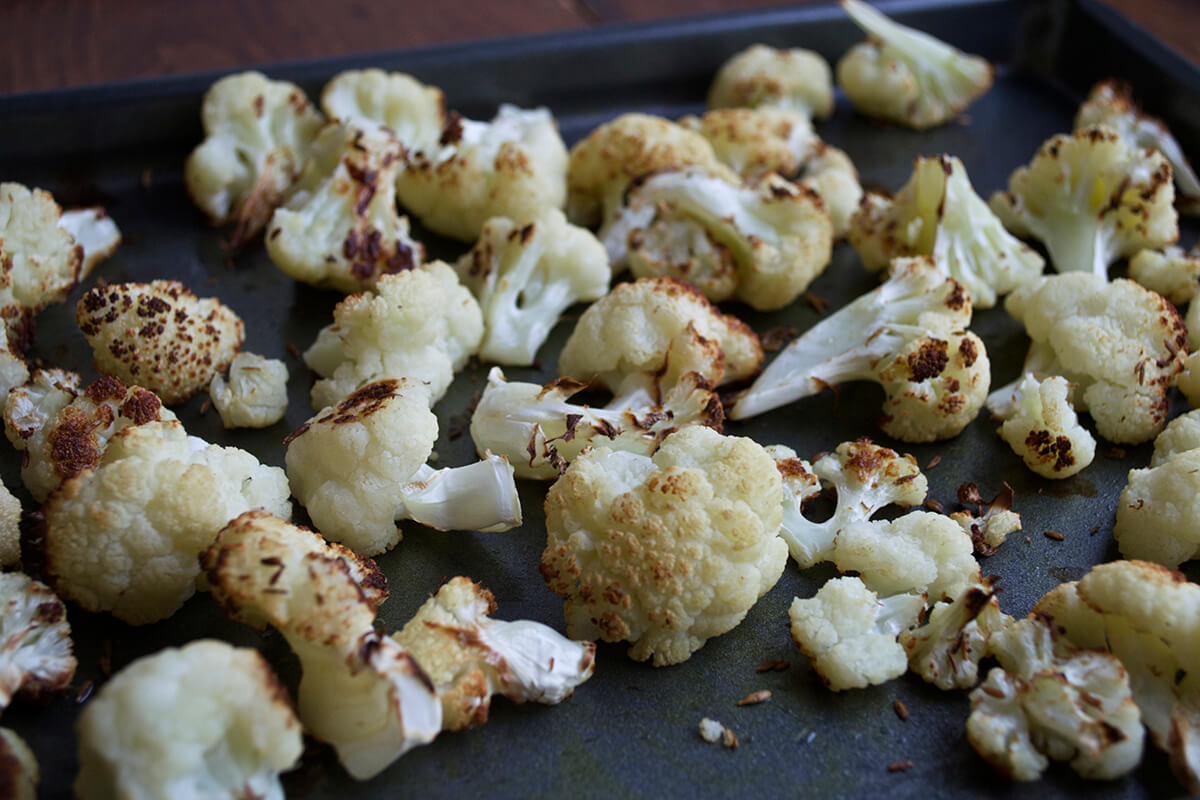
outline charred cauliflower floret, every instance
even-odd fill
[[[1059,376],[1050,376],[1040,380],[1031,373],[1025,373],[1020,381],[995,391],[988,399],[988,406],[994,417],[1003,421],[998,433],[1031,470],[1042,477],[1054,479],[1066,478],[1076,474],[1091,464],[1095,455],[1095,439],[1080,423],[1070,401],[1071,387],[1067,380]]]
[[[98,465],[64,482],[49,498],[43,510],[47,571],[56,577],[56,588],[88,611],[107,611],[132,625],[146,624],[170,616],[194,593],[199,569],[197,558],[226,523],[247,509],[264,508],[284,517],[290,516],[289,488],[282,469],[264,466],[245,450],[209,445],[186,434],[178,421],[158,421],[124,428],[112,437]]]
[[[691,116],[680,118],[679,124],[702,135],[711,145],[717,158],[736,172],[744,180],[754,184],[772,172],[788,178],[795,176],[821,143],[813,130],[809,117],[800,112],[765,106],[757,108],[718,108],[707,111],[701,117]]]
[[[214,376],[208,388],[209,394],[225,428],[259,428],[271,426],[284,418],[288,402],[287,391],[288,371],[286,365],[280,360],[243,352],[234,357],[230,365],[228,381],[220,373]]]
[[[635,277],[671,276],[695,285],[713,302],[735,298],[759,310],[775,310],[792,302],[829,264],[834,228],[819,196],[776,175],[767,176],[755,187],[742,186],[697,168],[662,171],[631,183],[626,193],[625,204],[599,232],[615,269],[630,267]]]
[[[248,512],[231,521],[201,559],[214,597],[230,617],[260,629],[270,625],[281,633],[299,659],[302,672],[298,692],[298,714],[308,733],[332,745],[350,775],[359,780],[370,779],[414,746],[431,742],[442,729],[442,704],[430,680],[413,657],[395,641],[374,627],[377,607],[387,598],[387,581],[374,562],[339,545],[326,542],[320,535],[261,512]]]
[[[993,194],[989,205],[1013,234],[1039,239],[1045,246],[1052,264],[1058,272],[1085,271],[1106,279],[1110,263],[1146,248],[1162,247],[1175,242],[1178,236],[1171,167],[1162,153],[1134,148],[1108,127],[1097,126],[1054,136],[1043,144],[1028,166],[1019,167],[1011,174],[1007,191]]]
[[[575,224],[591,226],[607,222],[622,207],[627,186],[636,179],[659,171],[696,166],[736,184],[738,175],[719,161],[712,147],[702,135],[661,117],[629,112],[598,127],[571,148],[567,171],[567,214]]]
[[[329,117],[349,126],[364,129],[385,128],[410,151],[435,151],[447,121],[445,98],[440,89],[422,84],[410,75],[396,72],[387,73],[379,69],[342,71],[326,84],[321,94],[321,107]]]
[[[1161,452],[1157,441],[1154,461],[1149,468],[1129,470],[1127,485],[1121,494],[1117,507],[1113,535],[1124,558],[1152,561],[1173,569],[1185,562],[1200,557],[1200,442],[1192,442],[1191,446],[1172,453]],[[1171,423],[1159,438],[1178,433],[1171,428],[1186,419],[1181,417]]]
[[[1160,250],[1152,249],[1139,250],[1128,262],[1128,277],[1179,306],[1189,303],[1195,296],[1200,288],[1200,246],[1186,252],[1180,247],[1169,245]],[[1193,330],[1189,324],[1189,334]]]
[[[1118,778],[1140,764],[1144,736],[1139,711],[1131,696],[1129,677],[1119,661],[1108,653],[1077,648],[1062,638],[1053,623],[1041,617],[1025,618],[992,635],[987,645],[1001,665],[990,671],[985,682],[971,694],[972,710],[967,722],[967,737],[972,747],[1004,776],[1017,781],[1037,781],[1051,759],[1068,762],[1081,777],[1105,780]]]
[[[185,185],[194,202],[216,223],[236,223],[232,239],[235,245],[249,240],[263,228],[301,170],[324,119],[295,84],[271,80],[256,71],[226,76],[209,87],[200,110],[206,139],[189,155],[184,168]]]
[[[532,219],[542,207],[562,208],[566,198],[567,151],[552,115],[547,108],[525,109],[503,103],[491,122],[473,121],[451,113],[437,143],[430,150],[409,150],[405,167],[399,174],[396,185],[399,202],[432,231],[465,241],[476,241],[486,219],[499,216],[523,220]]]
[[[390,379],[368,384],[335,405],[319,412],[288,437],[286,459],[288,476],[295,496],[306,508],[315,526],[329,538],[366,555],[377,555],[398,544],[402,535],[395,521],[407,518],[440,530],[507,530],[521,523],[521,509],[509,463],[501,457],[490,455],[473,465],[437,470],[427,465],[437,438],[438,420],[430,410],[425,387],[413,381]]]
[[[842,6],[854,21],[870,38],[846,51],[836,66],[837,81],[859,112],[918,130],[941,125],[955,117],[990,89],[993,81],[993,67],[986,59],[965,53],[923,32],[898,24],[861,0],[840,0]]]
[[[552,705],[560,703],[593,674],[595,655],[595,643],[571,641],[544,624],[527,620],[501,621],[489,617],[497,608],[492,593],[465,577],[455,577],[443,585],[392,638],[414,657],[431,680],[442,703],[442,730],[461,730],[486,723],[492,695],[500,694],[517,703],[529,701]]]
[[[803,114],[807,117],[827,118],[832,114],[834,106],[832,77],[829,65],[817,52],[800,48],[778,49],[761,44],[755,44],[733,56],[722,65],[709,91],[707,105],[711,108],[752,108],[775,107]]]
[[[949,602],[939,602],[934,605],[925,624],[902,632],[898,640],[906,651],[909,668],[927,682],[943,690],[971,688],[977,683],[979,662],[987,655],[991,635],[1011,624],[1012,619],[1001,612],[996,598],[997,592],[988,580],[968,584]]]
[[[977,308],[991,308],[999,296],[1037,279],[1045,265],[1040,255],[1011,234],[975,191],[959,158],[943,155],[917,158],[909,181],[892,199],[878,193],[868,193],[850,221],[848,237],[867,269],[882,269],[899,256],[931,255],[939,268],[961,282]]]
[[[1023,372],[1061,376],[1077,386],[1074,401],[1075,409],[1090,412],[1101,436],[1113,442],[1135,444],[1152,439],[1165,425],[1168,409],[1167,390],[1182,370],[1189,346],[1185,327],[1174,307],[1160,296],[1128,280],[1119,279],[1109,283],[1102,276],[1082,272],[1044,277],[1008,296],[1006,310],[1023,325],[1032,341]]]
[[[501,216],[486,221],[477,244],[455,264],[460,279],[477,297],[484,317],[485,335],[478,352],[482,359],[505,365],[531,365],[560,315],[575,303],[596,300],[607,293],[612,270],[605,249],[589,230],[569,224],[561,210],[547,207],[532,218],[521,223]]]
[[[67,621],[64,604],[48,587],[20,573],[0,573],[0,634],[3,638],[0,647],[0,711],[7,707],[15,695],[38,696],[64,690],[73,679],[77,663],[72,651],[71,629]]]
[[[21,184],[0,182],[0,268],[0,305],[6,321],[11,325],[10,316],[34,312],[51,303],[61,301],[80,280],[84,250],[59,223],[62,211],[50,193],[40,189],[31,190]]]
[[[693,371],[715,386],[747,378],[757,373],[763,359],[761,343],[748,326],[733,316],[721,314],[696,288],[672,278],[643,278],[634,282],[617,284],[608,295],[591,305],[581,316],[559,355],[558,375],[596,384],[612,392],[615,398],[608,408],[617,410],[660,400],[686,374]]]
[[[255,649],[235,647],[213,639],[204,639],[138,659],[113,676],[85,706],[78,723],[80,772],[73,787],[80,800],[102,800],[108,798],[221,798],[282,800],[284,793],[278,774],[298,766],[303,747],[301,728],[287,693],[264,658]]]
[[[5,432],[15,448],[25,452],[22,461],[22,479],[35,500],[41,502],[64,481],[98,465],[111,437],[124,428],[152,421],[177,419],[153,392],[139,386],[127,386],[116,378],[103,377],[81,389],[78,375],[58,370],[37,370],[30,383],[13,391],[5,411]]]
[[[198,298],[179,281],[157,280],[150,283],[111,284],[89,290],[78,300],[75,319],[92,348],[96,370],[130,384],[137,384],[155,392],[168,406],[181,403],[208,386],[213,376],[227,368],[240,347],[244,336],[243,322],[236,313],[213,298]]]
[[[916,623],[926,603],[921,594],[901,594],[881,598],[857,577],[840,577],[826,582],[811,599],[794,598],[789,610],[790,627],[793,640],[810,659],[814,670],[829,689],[839,691],[884,683],[902,675],[908,666],[904,649],[897,641],[898,634]]]
[[[440,399],[468,358],[478,350],[484,334],[483,316],[478,303],[467,289],[460,284],[454,270],[443,262],[432,262],[419,269],[382,277],[372,290],[348,297],[335,306],[333,323],[323,328],[304,355],[305,364],[321,377],[312,388],[312,403],[315,410],[335,405],[365,383],[386,378],[409,378],[427,384],[430,404]]]
[[[410,236],[408,220],[396,211],[395,180],[403,165],[404,147],[394,136],[382,129],[369,132],[334,122],[321,131],[312,148],[312,153],[285,204],[273,213],[265,235],[267,254],[285,274],[303,282],[348,293],[372,287],[383,275],[411,270],[424,260],[424,247]]]
[[[670,435],[652,458],[599,447],[580,455],[551,487],[546,498],[547,542],[540,568],[549,588],[566,599],[565,613],[571,638],[631,642],[629,656],[661,666],[684,662],[710,638],[735,628],[755,602],[777,582],[787,559],[787,546],[777,535],[782,512],[780,475],[768,453],[748,438],[724,437],[703,426],[689,426]]]
[[[729,414],[734,419],[746,419],[851,380],[872,380],[881,384],[887,394],[880,423],[885,432],[904,441],[921,442],[952,438],[976,417],[986,398],[991,369],[983,343],[975,334],[963,330],[971,319],[971,301],[957,281],[943,276],[928,258],[898,259],[888,282],[825,318],[789,344],[738,399]]]

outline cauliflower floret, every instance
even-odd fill
[[[800,185],[811,189],[820,196],[833,225],[834,237],[840,239],[848,235],[853,215],[857,212],[863,197],[863,191],[856,168],[846,152],[820,141],[805,164],[799,181]]]
[[[78,721],[80,771],[73,788],[80,800],[104,800],[108,798],[219,798],[281,800],[285,796],[278,774],[298,766],[303,747],[301,729],[287,693],[264,658],[255,649],[235,647],[213,639],[201,639],[179,649],[169,648],[134,661],[111,678],[86,705]]]
[[[803,114],[807,117],[828,118],[833,113],[834,103],[831,69],[825,59],[816,52],[802,48],[778,49],[761,44],[755,44],[736,54],[724,63],[718,72],[708,93],[707,104],[710,108],[775,107]]]
[[[840,0],[842,7],[870,39],[854,46],[842,56],[836,67],[837,81],[859,112],[920,130],[940,125],[952,119],[989,90],[993,81],[993,67],[986,59],[965,53],[923,32],[898,24],[861,0]]]
[[[347,297],[334,308],[334,322],[321,330],[312,346],[304,354],[304,363],[321,377],[312,388],[312,403],[315,410],[334,405],[365,383],[391,377],[410,378],[427,384],[431,404],[443,397],[455,374],[478,349],[485,333],[480,306],[467,289],[460,285],[452,267],[438,260],[415,270],[382,277],[372,290]]]
[[[994,307],[998,296],[1035,281],[1045,266],[1041,256],[1010,233],[975,192],[960,160],[952,156],[918,157],[911,178],[892,199],[877,193],[868,193],[850,222],[848,238],[868,270],[881,269],[900,256],[932,255],[937,267],[963,284],[977,308]]]
[[[243,352],[236,355],[230,365],[228,382],[220,374],[214,375],[209,386],[209,394],[225,428],[251,427],[258,428],[272,426],[284,417],[288,402],[287,390],[288,370],[283,361]]]
[[[667,390],[660,402],[609,409],[568,403],[570,397],[588,386],[570,378],[560,378],[544,385],[506,381],[498,367],[489,372],[487,385],[471,416],[470,434],[481,457],[492,452],[509,460],[517,478],[554,479],[584,448],[598,445],[648,456],[655,452],[666,435],[687,424],[702,424],[720,432],[724,416],[720,400],[712,384],[697,373],[688,373]]]
[[[1129,260],[1128,271],[1129,278],[1164,297],[1179,306],[1189,303],[1195,296],[1200,285],[1200,247],[1187,252],[1179,247],[1170,244],[1161,250],[1147,249],[1141,250]]]
[[[288,82],[271,80],[256,71],[226,76],[212,85],[204,96],[201,114],[206,139],[189,155],[184,168],[185,185],[194,202],[216,223],[236,222],[232,244],[244,243],[262,229],[298,174],[324,121],[298,86]]]
[[[20,573],[0,573],[0,636],[3,643],[0,647],[0,711],[7,707],[16,694],[35,697],[64,690],[74,676],[77,663],[72,651],[71,631],[63,602],[46,586]]]
[[[716,386],[754,376],[763,360],[762,346],[750,327],[733,316],[721,314],[698,289],[672,278],[643,278],[634,282],[618,284],[604,297],[587,308],[559,354],[558,375],[591,382],[612,392],[616,399],[608,406],[611,410],[637,406],[663,397],[687,372],[695,372]]]
[[[510,464],[500,456],[489,456],[471,466],[436,470],[428,466],[439,428],[422,385],[408,380],[390,379],[367,384],[334,407],[324,408],[287,438],[286,466],[294,495],[307,509],[314,525],[328,537],[366,555],[376,555],[392,548],[402,539],[396,520],[409,519],[440,530],[506,530],[521,524],[521,509]]]
[[[1164,426],[1168,410],[1167,390],[1181,370],[1189,347],[1184,324],[1171,304],[1156,294],[1124,279],[1107,282],[1105,278],[1088,272],[1041,277],[1036,283],[1013,292],[1006,301],[1006,310],[1024,326],[1032,342],[1023,372],[1062,376],[1078,387],[1073,402],[1077,410],[1090,412],[1101,436],[1113,442],[1135,444],[1152,439]]]
[[[492,695],[500,694],[517,703],[532,701],[552,705],[565,701],[577,686],[591,677],[594,669],[595,643],[570,641],[548,626],[528,620],[510,621],[492,620],[489,615],[497,609],[493,594],[465,577],[455,577],[443,585],[434,596],[427,600],[401,631],[391,636],[418,661],[436,688],[443,708],[442,730],[461,730],[486,723]]]
[[[699,133],[708,141],[718,159],[730,167],[745,181],[754,184],[773,172],[785,177],[793,177],[809,159],[821,142],[813,131],[809,117],[804,113],[767,106],[757,108],[718,108],[707,111],[701,117],[687,116],[678,121],[681,126]]]
[[[996,598],[997,592],[987,580],[967,585],[951,602],[939,602],[934,605],[925,624],[900,634],[899,641],[906,651],[909,667],[927,682],[945,691],[973,687],[978,679],[978,664],[987,653],[987,643],[994,633],[1012,623],[1012,618],[1001,612]]]
[[[477,244],[455,264],[461,282],[471,290],[481,304],[486,332],[478,353],[482,359],[506,365],[531,365],[561,313],[576,302],[597,300],[607,293],[612,271],[604,248],[590,231],[569,224],[564,214],[556,208],[545,208],[523,224],[501,216],[486,221]]]
[[[978,506],[976,515],[966,510],[958,511],[949,515],[971,538],[977,555],[986,557],[994,554],[1007,539],[1008,535],[1022,529],[1022,522],[1019,514],[1011,510],[1014,494],[1012,487],[1005,483],[1004,488],[990,501],[985,501],[979,496],[977,483],[965,483],[958,488],[958,502],[965,504],[974,503]]]
[[[1004,420],[998,432],[1001,437],[1033,472],[1043,477],[1054,479],[1068,478],[1091,465],[1095,455],[1095,438],[1079,424],[1077,416],[1070,403],[1071,387],[1067,380],[1059,376],[1051,376],[1040,380],[1027,371],[1019,381],[996,391],[988,399],[988,408],[996,418]]]
[[[1193,352],[1188,355],[1183,364],[1183,369],[1177,377],[1176,384],[1189,403],[1193,408],[1200,407],[1200,352]],[[1195,303],[1194,307],[1200,310],[1200,303]],[[1192,335],[1189,324],[1189,339]],[[1192,316],[1189,309],[1189,318]]]
[[[1079,649],[1061,638],[1055,628],[1043,618],[1026,618],[992,634],[987,644],[1001,666],[990,671],[984,684],[971,693],[972,712],[967,722],[968,740],[980,755],[1011,780],[1036,781],[1048,765],[1048,758],[1070,762],[1073,769],[1085,778],[1108,780],[1122,776],[1140,764],[1144,735],[1137,706],[1130,695],[1129,677],[1119,661],[1108,653]]]
[[[547,543],[540,569],[550,589],[566,599],[565,614],[570,638],[631,642],[630,657],[660,666],[684,662],[710,638],[731,630],[780,577],[787,558],[787,546],[777,535],[782,512],[780,476],[771,457],[750,439],[723,436],[703,426],[688,426],[670,435],[652,458],[601,447],[582,453],[550,488],[546,500]]]
[[[80,390],[78,374],[57,370],[37,370],[30,383],[13,391],[5,411],[5,432],[15,448],[25,452],[22,461],[22,479],[34,499],[40,503],[64,481],[97,466],[112,436],[124,428],[152,421],[177,419],[153,392],[139,386],[127,386],[116,378],[103,377]]]
[[[1161,153],[1133,148],[1111,129],[1099,126],[1055,136],[1043,144],[1028,166],[1019,167],[1010,175],[1008,192],[995,192],[989,203],[1008,229],[1019,235],[1031,236],[1043,242],[1054,266],[1059,272],[1085,271],[1106,279],[1110,263],[1146,248],[1162,247],[1175,242],[1178,236],[1171,166]]]
[[[396,190],[400,203],[432,231],[466,241],[477,239],[486,219],[499,216],[523,220],[534,218],[541,208],[562,208],[566,198],[567,151],[550,110],[543,108],[528,110],[503,103],[490,123],[468,120],[451,113],[436,145],[429,150],[409,150],[405,167],[397,177]]]
[[[4,787],[11,793],[7,796],[12,800],[37,800],[37,787],[40,780],[40,769],[33,752],[19,735],[7,728],[0,728],[0,780],[4,781]]]
[[[873,380],[883,385],[886,394],[881,425],[888,434],[906,441],[921,442],[954,437],[978,414],[986,398],[990,373],[989,362],[981,339],[963,329],[971,320],[971,303],[958,281],[942,276],[929,258],[897,259],[891,278],[881,286],[820,321],[798,338],[792,341],[738,399],[729,414],[734,419],[745,419],[819,392],[848,380]]]
[[[21,516],[21,503],[1,481],[0,483],[0,567],[9,567],[17,564],[21,558],[20,533],[19,525]]]
[[[670,275],[697,286],[714,303],[735,297],[758,310],[773,310],[789,304],[823,271],[832,257],[833,225],[818,195],[773,174],[766,177],[755,187],[742,186],[696,168],[658,172],[630,185],[623,208],[599,231],[615,270],[628,265],[636,277]]]
[[[5,265],[0,280],[0,308],[11,329],[13,323],[9,317],[31,314],[51,303],[61,301],[80,280],[84,249],[59,222],[62,212],[52,195],[40,189],[31,190],[20,183],[0,182],[0,264]]]
[[[386,73],[379,69],[342,71],[326,84],[321,94],[321,106],[328,116],[350,126],[370,130],[380,127],[387,128],[409,151],[431,151],[436,149],[447,121],[445,98],[440,89],[422,84],[410,75],[396,72]]]
[[[1108,650],[1119,659],[1129,675],[1130,685],[1144,722],[1157,745],[1168,753],[1174,772],[1190,793],[1200,793],[1200,753],[1195,744],[1200,736],[1200,673],[1194,668],[1200,661],[1200,586],[1157,564],[1140,561],[1118,561],[1097,566],[1079,581],[1059,585],[1036,604],[1033,612],[1046,614],[1074,645]]]
[[[1200,448],[1200,408],[1175,417],[1154,440],[1154,450],[1150,466],[1156,467],[1164,463],[1176,455],[1191,450]]]
[[[1186,561],[1200,557],[1200,449],[1187,449],[1163,459],[1156,454],[1156,464],[1148,468],[1130,470],[1127,485],[1122,492],[1118,503],[1113,535],[1121,553],[1126,558],[1157,562],[1173,570]]]
[[[284,273],[303,282],[348,293],[372,287],[383,275],[411,270],[424,260],[424,247],[410,236],[408,220],[396,211],[395,180],[403,165],[404,147],[392,134],[381,129],[369,132],[334,122],[321,131],[285,205],[274,211],[264,237],[269,257]]]
[[[230,519],[251,508],[265,508],[281,516],[290,517],[289,489],[282,469],[264,466],[246,451],[210,445],[186,435],[179,421],[156,421],[126,428],[113,435],[97,467],[68,480],[51,495],[43,510],[47,571],[57,577],[57,590],[89,611],[107,611],[132,625],[146,624],[170,616],[194,593],[199,572],[197,557]]]
[[[1171,163],[1174,181],[1179,195],[1193,207],[1200,198],[1200,180],[1190,165],[1181,147],[1161,120],[1143,113],[1133,100],[1131,87],[1122,81],[1106,80],[1096,83],[1077,113],[1074,125],[1076,130],[1102,124],[1114,130],[1132,147],[1159,150]]]
[[[784,481],[783,517],[780,535],[787,543],[792,556],[802,569],[832,559],[835,539],[840,531],[851,523],[868,520],[879,510],[888,505],[913,506],[924,501],[929,485],[913,457],[862,440],[840,444],[833,453],[825,455],[810,467],[806,461],[797,458],[790,448],[774,446],[769,450]],[[836,491],[838,505],[833,515],[823,523],[812,522],[803,516],[802,503],[819,492],[819,479],[831,484]]]
[[[567,172],[567,214],[575,224],[592,226],[606,222],[624,206],[624,195],[631,182],[640,177],[664,170],[696,166],[736,184],[738,180],[737,174],[721,163],[706,139],[701,135],[669,120],[645,114],[628,113],[598,127],[571,148]]]
[[[904,649],[897,641],[897,636],[916,622],[924,608],[925,598],[919,594],[902,594],[881,599],[855,576],[831,579],[810,599],[794,598],[789,611],[792,638],[811,660],[813,667],[827,687],[834,691],[882,684],[903,674],[908,667]]]
[[[83,248],[80,277],[81,280],[91,274],[100,262],[110,257],[122,242],[122,236],[114,221],[100,207],[65,210],[58,219],[58,226],[69,232],[77,244]]]
[[[89,290],[78,301],[75,318],[92,349],[97,370],[129,384],[138,384],[156,393],[169,405],[180,404],[209,385],[213,376],[227,368],[243,342],[244,324],[236,313],[213,298],[198,298],[179,281],[156,280],[149,283],[111,284]]]
[[[214,597],[231,617],[260,629],[270,624],[282,634],[299,659],[302,671],[298,692],[298,711],[307,731],[332,745],[350,775],[359,780],[370,779],[414,746],[431,742],[442,728],[442,705],[430,680],[413,657],[395,641],[374,627],[377,606],[387,598],[386,580],[374,562],[339,545],[328,543],[317,533],[260,512],[248,512],[229,523],[201,559]]]

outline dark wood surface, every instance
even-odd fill
[[[6,0],[0,13],[0,93],[21,92],[215,69],[233,69],[288,60],[315,58],[376,50],[534,33],[570,30],[615,23],[783,5],[777,0],[524,0],[520,3],[491,3],[480,0],[440,0],[434,3],[415,3],[410,0],[357,0],[339,3],[324,0],[206,0],[202,2],[163,2],[159,0]],[[1200,3],[1196,0],[1105,0],[1193,61],[1200,65]]]

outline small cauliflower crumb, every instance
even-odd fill
[[[725,748],[736,749],[739,743],[735,733],[721,723],[705,716],[700,722],[698,730],[701,737],[704,741],[714,744],[721,743]]]
[[[213,377],[209,387],[209,394],[225,428],[249,427],[254,428],[268,427],[283,419],[288,403],[287,391],[288,371],[283,361],[243,352],[235,356],[230,366],[228,382],[219,373]]]

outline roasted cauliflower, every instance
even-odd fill
[[[0,711],[6,708],[17,694],[39,697],[66,689],[74,676],[77,662],[72,652],[71,630],[62,601],[45,585],[17,572],[0,573],[0,638]]]
[[[998,433],[1031,470],[1043,477],[1055,479],[1066,478],[1076,474],[1091,464],[1095,455],[1095,440],[1089,431],[1081,426],[1070,402],[1071,387],[1067,380],[1059,376],[1050,376],[1040,380],[1031,373],[1025,373],[1019,381],[995,391],[988,399],[988,407],[994,417],[1003,421]]]
[[[828,63],[816,52],[800,48],[778,49],[761,44],[755,44],[729,58],[720,68],[709,90],[707,104],[709,108],[779,108],[823,119],[831,116],[834,106],[832,74]]]
[[[225,428],[237,428],[244,427],[259,428],[271,426],[285,417],[288,401],[287,392],[288,370],[283,361],[243,352],[234,357],[230,365],[228,382],[220,373],[214,376],[208,388],[211,400],[219,415]]]
[[[400,141],[408,151],[436,152],[447,121],[445,98],[440,89],[423,84],[408,74],[396,72],[386,73],[380,69],[347,70],[338,74],[325,85],[321,97],[321,107],[329,117],[349,126],[364,129],[385,128]]]

